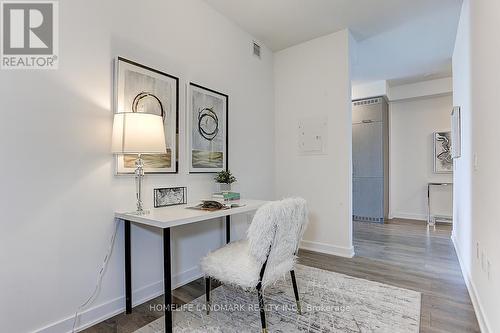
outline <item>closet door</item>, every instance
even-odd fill
[[[370,122],[368,123],[361,123],[353,124],[352,134],[353,134],[352,156],[353,160],[353,177],[384,177],[383,162],[383,126],[382,122]]]
[[[353,178],[353,219],[362,221],[381,222],[384,216],[384,208],[383,203],[384,195],[383,178]]]
[[[353,107],[352,120],[353,123],[359,123],[363,121],[370,120],[376,122],[383,122],[383,106],[380,102],[379,104],[363,105],[357,105]]]

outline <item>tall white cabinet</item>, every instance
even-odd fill
[[[388,213],[388,151],[389,134],[388,125],[388,105],[384,97],[378,97],[369,99],[353,101],[352,113],[352,131],[353,189],[353,220],[383,223]]]

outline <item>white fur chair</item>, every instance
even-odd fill
[[[247,233],[247,239],[233,242],[207,255],[201,262],[201,268],[205,274],[207,313],[209,313],[210,303],[210,279],[213,278],[221,282],[241,287],[247,290],[256,288],[258,296],[262,328],[262,332],[267,332],[267,327],[264,308],[263,289],[281,278],[290,271],[297,307],[297,312],[301,313],[299,297],[294,270],[294,265],[296,261],[296,253],[307,223],[307,211],[306,200],[299,198],[289,198],[284,200],[267,203],[257,210]]]

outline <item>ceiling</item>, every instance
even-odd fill
[[[277,51],[323,35],[349,28],[357,42],[357,50],[353,68],[353,81],[360,82],[385,79],[394,80],[433,75],[450,75],[451,60],[462,0],[273,0],[205,0],[208,4],[240,26],[272,50]]]

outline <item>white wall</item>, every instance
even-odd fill
[[[382,96],[386,96],[388,93],[388,86],[387,81],[383,80],[375,81],[366,83],[358,84],[352,84],[352,100],[362,99],[367,98]]]
[[[391,101],[404,100],[414,98],[426,98],[432,96],[438,96],[447,95],[451,94],[453,86],[452,79],[451,77],[441,78],[442,79],[426,80],[414,83],[391,86],[388,89],[388,99]]]
[[[437,131],[450,131],[451,125],[452,96],[448,96],[432,97],[391,102],[389,107],[390,123],[390,151],[389,155],[390,163],[390,211],[389,216],[394,217],[425,220],[427,216],[427,182],[452,182],[452,174],[434,174],[433,169],[433,133]],[[442,188],[434,187],[431,192],[432,200],[432,214],[452,216],[451,188]]]
[[[417,98],[428,98],[432,96],[441,96],[450,95],[453,90],[453,84],[451,76],[439,79],[425,80],[412,83],[389,85],[387,81],[373,81],[365,83],[361,83],[353,84],[352,89],[352,100],[382,96],[386,96],[389,101],[394,101],[407,100]]]
[[[500,247],[498,239],[500,228],[498,221],[498,199],[500,195],[500,179],[498,175],[498,166],[500,162],[498,151],[499,108],[497,103],[500,84],[500,41],[497,36],[500,28],[500,1],[474,1],[464,0],[453,60],[454,82],[454,103],[461,106],[463,110],[463,137],[464,147],[461,158],[456,161],[455,183],[456,183],[454,212],[457,216],[457,222],[453,232],[453,236],[462,267],[476,311],[483,332],[500,332],[500,317],[497,312],[500,307]]]
[[[462,12],[458,29],[456,43],[453,56],[453,104],[461,107],[462,128],[461,153],[461,157],[454,160],[454,217],[453,238],[455,241],[455,245],[459,245],[461,263],[467,273],[466,278],[470,273],[470,267],[475,249],[472,245],[471,235],[472,231],[471,214],[472,200],[471,196],[472,158],[471,107],[470,94],[470,23],[469,2],[465,1],[462,8]]]
[[[252,37],[206,5],[203,1],[193,0],[134,1],[60,0],[60,69],[55,71],[2,71],[0,77],[1,97],[0,147],[2,152],[0,178],[2,183],[0,249],[0,326],[3,332],[29,332],[48,326],[47,332],[67,332],[73,324],[70,317],[91,292],[112,232],[114,210],[134,209],[134,179],[130,176],[114,177],[110,141],[112,119],[111,102],[113,57],[120,55],[180,77],[181,150],[179,175],[147,175],[144,192],[146,203],[151,205],[152,187],[183,185],[188,187],[189,197],[193,200],[208,195],[213,189],[213,175],[187,175],[184,140],[185,83],[192,81],[226,93],[230,96],[229,166],[239,180],[237,189],[246,197],[269,199],[274,198],[274,169],[273,58],[270,50],[263,48],[261,61],[251,54]],[[200,256],[222,244],[223,232],[219,221],[174,229],[173,260],[174,283],[190,280],[199,274],[197,264]],[[161,235],[157,230],[132,227],[133,287],[137,301],[162,293]],[[124,309],[123,232],[121,228],[95,309],[82,316],[82,325]],[[241,235],[247,221],[242,217],[236,227]]]
[[[346,30],[294,46],[276,53],[274,59],[275,86],[276,160],[276,196],[300,195],[308,200],[311,216],[310,223],[305,235],[302,247],[350,257],[353,253],[351,230],[351,139],[351,99],[349,51],[350,43],[350,33]],[[298,123],[301,118],[314,116],[328,117],[328,133],[326,153],[322,155],[303,156],[298,153]]]

